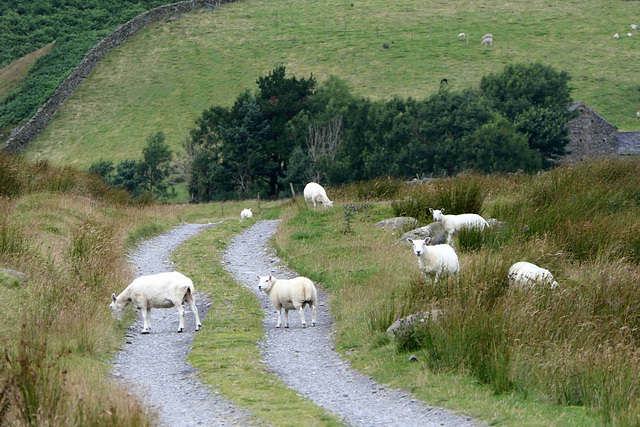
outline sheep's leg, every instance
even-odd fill
[[[276,327],[279,328],[281,327],[281,314],[282,308],[278,308],[277,311],[278,320],[277,323]]]
[[[304,313],[304,304],[301,304],[297,309],[299,312],[301,320],[301,323],[303,328],[306,327],[306,321]]]
[[[196,327],[195,330],[197,331],[200,329],[202,325],[199,316],[197,307],[195,303],[195,299],[193,295],[189,292],[186,296],[185,300],[190,306],[195,316],[196,323]]]
[[[175,304],[175,306],[179,313],[179,328],[177,332],[179,333],[183,332],[184,328],[184,323],[185,311],[182,305],[183,304]]]
[[[147,304],[146,304],[142,307],[141,308],[141,312],[143,320],[143,328],[141,333],[144,334],[148,334],[150,329],[150,317],[151,307],[147,306]]]
[[[285,322],[285,328],[289,328],[289,324],[288,315],[289,310],[286,308],[284,308]]]
[[[316,307],[315,303],[310,303],[312,304],[309,304],[311,308],[312,314],[312,326],[315,326],[316,324]]]

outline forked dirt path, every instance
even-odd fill
[[[319,287],[318,326],[302,328],[298,314],[290,313],[290,329],[276,328],[276,314],[265,294],[257,289],[257,275],[274,275],[279,278],[289,278],[297,275],[282,264],[269,248],[269,240],[277,228],[279,221],[260,221],[233,239],[224,256],[225,267],[241,285],[251,288],[256,294],[265,313],[264,324],[266,335],[261,344],[265,362],[271,372],[281,378],[284,383],[318,405],[338,415],[348,425],[367,427],[374,426],[396,427],[427,426],[466,426],[477,425],[476,421],[456,413],[429,405],[412,397],[408,392],[389,388],[354,370],[334,351],[332,319],[328,309],[328,295]],[[185,333],[176,333],[178,318],[176,310],[153,310],[151,317],[151,334],[141,335],[140,319],[132,326],[125,345],[115,358],[113,376],[132,388],[145,404],[157,412],[159,426],[252,426],[256,424],[246,412],[210,390],[200,382],[196,371],[186,360],[194,336],[195,322],[190,311],[185,314]],[[170,259],[170,253],[187,239],[215,224],[183,224],[169,232],[143,243],[131,257],[139,276],[174,270]],[[209,304],[200,296],[197,301],[201,318],[205,317]],[[310,326],[310,313],[307,321]]]

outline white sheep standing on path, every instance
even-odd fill
[[[307,204],[312,203],[315,209],[318,205],[322,205],[324,208],[333,207],[333,202],[327,198],[325,189],[320,185],[314,182],[310,182],[305,186],[303,194]]]
[[[454,249],[449,244],[442,244],[430,246],[428,244],[431,238],[427,237],[423,240],[417,240],[407,239],[413,246],[413,251],[418,257],[418,267],[425,277],[429,275],[434,276],[434,283],[437,283],[441,275],[447,276],[456,275],[457,280],[460,268],[458,257]]]
[[[241,217],[241,219],[248,219],[253,217],[253,215],[251,209],[252,208],[244,208],[240,215]]]
[[[511,266],[508,273],[509,285],[521,288],[530,288],[538,285],[551,287],[553,289],[559,286],[555,280],[552,274],[549,270],[528,262],[517,262]]]
[[[180,315],[179,332],[184,331],[184,312],[183,303],[189,304],[195,316],[196,324],[196,332],[202,326],[196,305],[194,295],[195,291],[191,279],[178,272],[166,272],[158,274],[138,277],[117,296],[113,294],[110,306],[113,316],[117,321],[121,321],[124,311],[129,304],[140,310],[143,320],[142,334],[148,334],[150,329],[150,313],[152,308],[167,308],[176,307]]]
[[[488,225],[487,221],[481,216],[477,214],[444,215],[445,209],[433,210],[435,209],[429,208],[434,220],[442,222],[447,238],[446,243],[450,245],[452,244],[452,236],[463,229],[475,229],[484,230]]]
[[[288,313],[289,310],[297,310],[300,315],[302,327],[306,327],[306,322],[304,312],[304,306],[310,306],[312,314],[312,325],[316,326],[317,289],[311,280],[302,276],[291,279],[277,279],[273,276],[258,276],[259,282],[258,288],[264,291],[270,299],[277,311],[278,317],[277,328],[281,327],[281,312],[284,307],[285,319],[285,328],[289,328]]]

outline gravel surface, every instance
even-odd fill
[[[186,361],[195,333],[195,319],[189,307],[185,304],[185,332],[177,333],[180,318],[176,309],[153,309],[151,313],[151,332],[145,336],[141,334],[141,316],[138,316],[127,337],[125,345],[115,358],[112,376],[116,378],[132,389],[136,395],[158,415],[158,425],[175,427],[188,426],[240,426],[253,425],[248,415],[214,392],[210,391],[198,378],[196,369]],[[131,262],[137,270],[136,277],[174,270],[175,266],[170,260],[170,253],[186,240],[216,223],[203,225],[185,224],[141,244],[131,256]],[[206,300],[196,292],[196,301],[201,321],[206,316],[209,306]]]
[[[299,315],[291,310],[289,318],[290,328],[276,328],[277,314],[266,294],[257,288],[258,275],[271,275],[285,279],[297,276],[295,272],[282,265],[279,260],[269,248],[268,241],[275,231],[279,221],[261,221],[234,238],[225,255],[226,268],[240,284],[249,287],[255,292],[266,315],[263,323],[267,334],[261,345],[266,365],[290,387],[305,396],[318,405],[342,417],[345,423],[355,426],[409,427],[414,426],[467,426],[476,425],[475,421],[468,417],[429,405],[416,399],[408,392],[389,388],[356,371],[334,351],[332,319],[327,305],[328,295],[323,289],[318,288],[317,326],[302,328]],[[310,310],[305,311],[307,325],[310,325]]]
[[[475,421],[463,415],[429,405],[416,399],[408,392],[388,388],[353,370],[334,350],[332,321],[327,304],[328,294],[319,287],[318,326],[302,328],[298,313],[290,312],[290,329],[276,328],[276,313],[266,295],[257,289],[257,275],[274,275],[279,278],[291,278],[297,275],[281,263],[269,248],[268,241],[275,231],[279,221],[261,221],[234,238],[225,255],[225,266],[239,283],[252,289],[256,294],[265,313],[264,326],[267,334],[261,344],[264,360],[270,371],[281,378],[287,385],[320,406],[340,416],[346,424],[357,426],[466,426],[477,425]],[[175,309],[151,310],[151,334],[141,335],[141,323],[139,318],[132,327],[125,344],[114,360],[113,376],[132,389],[158,416],[158,424],[162,426],[255,426],[249,415],[203,385],[197,377],[197,372],[186,360],[194,336],[195,322],[192,314],[186,306],[185,332],[177,334],[178,315]],[[169,259],[171,252],[187,239],[214,224],[199,225],[185,224],[142,244],[130,258],[140,276],[175,270]],[[198,294],[196,301],[202,320],[206,315],[210,304]],[[310,313],[306,310],[307,324],[310,325]]]

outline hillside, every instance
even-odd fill
[[[377,99],[393,96],[423,98],[437,91],[442,78],[447,78],[451,91],[477,86],[482,76],[502,69],[506,63],[539,61],[571,73],[574,99],[584,101],[622,130],[634,130],[640,127],[635,114],[640,98],[633,56],[639,45],[638,37],[624,37],[633,22],[640,21],[640,6],[637,2],[590,0],[585,2],[569,1],[550,6],[542,0],[509,2],[507,9],[500,1],[441,3],[411,1],[395,4],[379,1],[360,2],[330,1],[321,3],[304,0],[297,2],[275,1],[247,1],[223,6],[212,12],[203,11],[186,15],[179,19],[153,25],[110,54],[59,112],[40,138],[27,151],[27,157],[86,167],[97,158],[118,160],[139,156],[147,135],[162,129],[170,146],[178,150],[202,110],[212,105],[229,105],[241,90],[255,90],[255,79],[279,65],[285,65],[289,73],[304,76],[314,75],[320,82],[333,74],[345,80],[357,94]],[[479,43],[482,33],[494,33],[494,45],[486,48]],[[460,31],[468,34],[468,40],[457,40]],[[617,32],[624,35],[619,41],[610,37]],[[389,49],[381,48],[384,42],[389,43]]]

